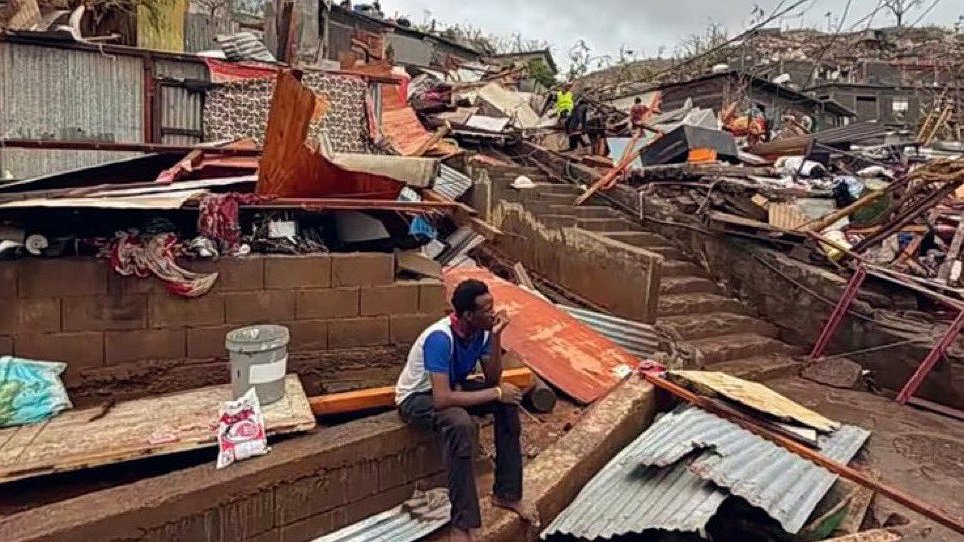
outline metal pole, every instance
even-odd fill
[[[862,284],[866,277],[866,269],[862,266],[858,266],[855,271],[844,292],[831,314],[812,350],[810,356],[811,360],[816,360],[820,358],[839,327],[852,302],[856,297]]]

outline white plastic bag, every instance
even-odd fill
[[[218,469],[224,468],[234,462],[254,456],[266,454],[269,450],[267,445],[265,425],[259,402],[254,388],[250,388],[240,399],[225,402],[221,409],[217,435],[219,448],[219,452],[216,465]]]

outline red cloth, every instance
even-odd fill
[[[640,103],[641,104],[635,104],[631,109],[630,116],[632,125],[636,125],[641,124],[649,111],[649,107],[644,104]]]
[[[176,235],[172,233],[161,234],[147,240],[122,232],[107,248],[111,266],[119,275],[145,278],[153,275],[165,282],[166,289],[172,294],[189,298],[198,297],[208,292],[218,278],[218,273],[205,274],[191,272],[176,265],[175,258],[183,251]]]
[[[223,245],[222,249],[231,250],[237,247],[240,241],[239,206],[243,204],[247,204],[259,202],[266,199],[255,194],[228,193],[224,194],[206,194],[200,203],[197,227],[199,234],[217,241]]]

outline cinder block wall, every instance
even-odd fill
[[[226,359],[224,337],[229,330],[258,322],[287,325],[291,333],[291,353],[376,345],[411,344],[423,328],[444,314],[446,305],[442,285],[438,280],[396,281],[393,254],[354,253],[299,256],[251,256],[183,264],[194,271],[221,273],[210,293],[195,299],[185,299],[169,294],[160,280],[122,277],[110,269],[107,261],[90,258],[28,259],[0,264],[0,355],[11,354],[27,358],[68,362],[65,378],[68,388],[82,385],[85,379],[122,372],[177,369],[181,366]]]

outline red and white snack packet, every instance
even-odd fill
[[[217,469],[223,468],[234,462],[258,455],[265,455],[268,451],[265,427],[260,406],[255,390],[251,388],[240,399],[225,402],[221,409],[217,435],[219,447],[219,452],[217,460]]]

